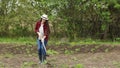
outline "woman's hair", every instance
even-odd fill
[[[48,34],[50,34],[50,29],[48,20],[46,20],[45,25],[47,25],[48,29]]]
[[[45,24],[49,26],[48,21],[49,20],[46,20]],[[42,17],[40,20],[41,23],[42,19]]]
[[[47,19],[46,22],[44,23],[48,28],[49,33],[48,31],[49,35],[50,33],[50,29],[49,24]],[[42,19],[42,17],[40,20],[41,23]]]

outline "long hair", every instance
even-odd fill
[[[48,36],[50,33],[50,29],[48,20],[46,20],[45,25],[47,25],[48,31]]]
[[[47,20],[43,23],[47,26],[48,32],[46,33],[50,34],[50,29],[48,20]],[[41,17],[40,21],[41,23],[42,19]]]

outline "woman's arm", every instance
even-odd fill
[[[35,32],[38,33],[38,21],[35,26]]]

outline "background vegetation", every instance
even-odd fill
[[[49,22],[51,30],[51,38],[55,38],[57,39],[62,38],[66,38],[70,40],[70,41],[82,38],[88,38],[105,40],[108,39],[113,41],[118,40],[120,40],[120,1],[118,0],[0,0],[0,37],[35,37],[34,29],[35,27],[35,23],[39,20],[41,15],[44,13],[46,13],[49,17]]]

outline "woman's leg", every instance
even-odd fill
[[[46,61],[46,53],[44,48],[44,58]],[[47,41],[45,39],[44,42],[45,48],[47,44]]]
[[[47,45],[47,41],[45,39],[44,42],[45,48]],[[46,51],[45,54],[46,56]]]
[[[47,45],[47,41],[45,39],[44,41],[45,47]]]
[[[37,41],[38,45],[38,51],[39,59],[42,63],[46,58],[46,53],[42,43],[41,40],[38,39]],[[45,39],[44,42],[45,48],[47,44],[47,41]],[[43,57],[44,57],[44,58],[43,59]]]
[[[38,48],[38,52],[39,60],[42,61],[42,56],[41,58],[42,53],[41,48],[42,43],[41,42],[38,38],[37,40]]]

